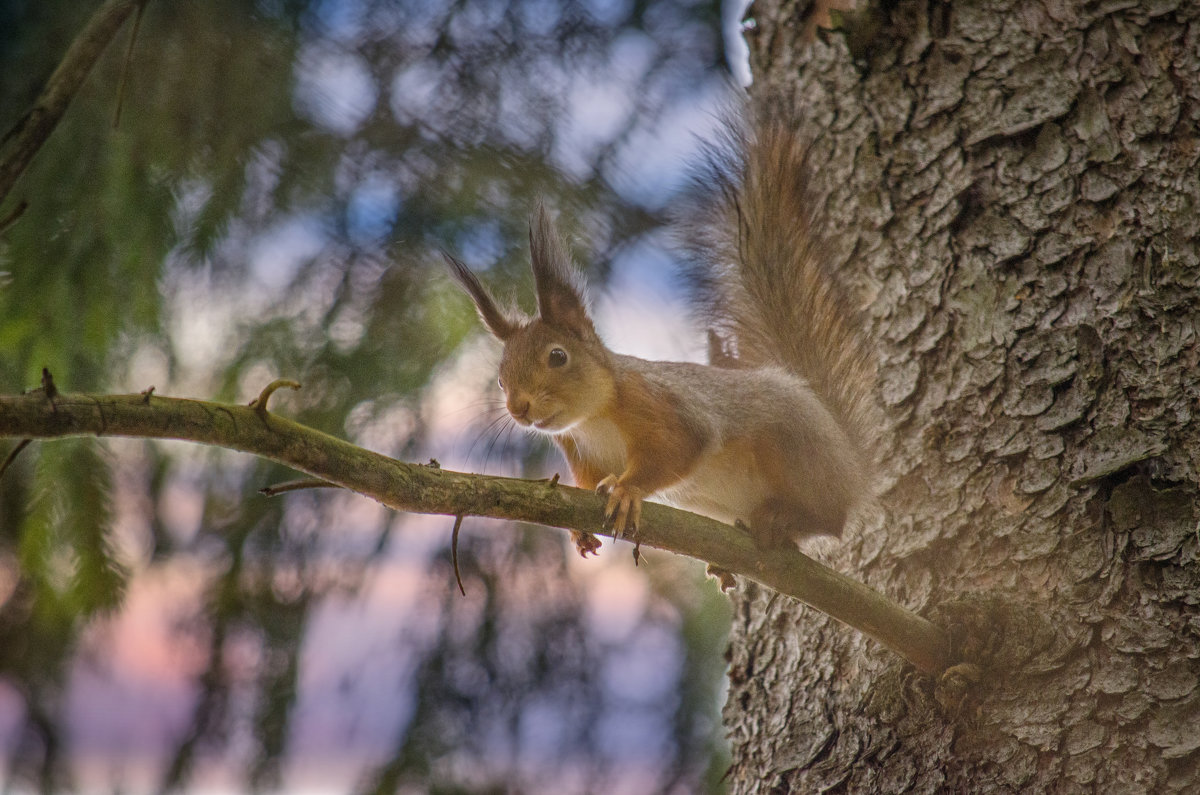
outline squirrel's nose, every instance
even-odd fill
[[[517,420],[521,422],[527,422],[531,405],[530,401],[526,396],[514,394],[510,396],[507,402],[507,407],[510,414]]]

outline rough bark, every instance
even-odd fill
[[[826,160],[829,226],[845,232],[846,272],[868,301],[881,359],[882,399],[889,409],[887,521],[852,538],[829,556],[832,564],[955,628],[959,655],[979,663],[983,678],[936,682],[898,664],[864,640],[794,602],[751,591],[740,596],[731,643],[731,688],[725,716],[734,748],[733,791],[860,792],[1194,792],[1200,777],[1200,488],[1200,369],[1200,6],[1194,3],[898,2],[846,35],[804,43],[796,3],[757,0],[751,45],[757,92],[792,93]]]

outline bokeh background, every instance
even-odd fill
[[[276,376],[302,380],[304,390],[273,398],[277,411],[385,454],[457,469],[539,477],[565,470],[553,449],[506,424],[494,378],[499,345],[484,337],[468,303],[445,278],[438,248],[453,250],[497,289],[531,305],[525,222],[538,195],[557,211],[592,282],[599,330],[616,350],[654,358],[699,358],[701,338],[681,299],[666,220],[694,152],[732,91],[739,10],[711,0],[208,0],[202,3],[149,0],[136,39],[123,27],[0,214],[25,200],[27,211],[0,235],[0,392],[36,387],[44,365],[63,391],[143,391],[245,402]],[[606,545],[599,559],[579,561],[561,532],[473,519],[465,522],[459,551],[466,596],[459,595],[449,563],[450,520],[393,514],[353,494],[314,490],[265,499],[256,490],[295,474],[246,455],[178,443],[78,440],[32,445],[0,479],[0,777],[7,792],[717,792],[728,761],[720,724],[728,605],[696,563],[649,552],[635,569],[628,545]],[[0,0],[0,130],[20,119],[98,1]],[[114,124],[126,55],[129,67],[119,123]]]

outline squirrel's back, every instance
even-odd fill
[[[745,522],[762,549],[778,548],[810,535],[838,535],[874,493],[871,456],[873,372],[860,323],[835,278],[814,223],[805,145],[784,123],[755,123],[753,135],[734,122],[726,127],[726,137],[712,146],[692,204],[683,208],[702,298],[719,340],[711,366],[643,360],[610,352],[596,333],[566,248],[544,208],[537,209],[531,229],[531,259],[538,300],[536,318],[507,313],[463,264],[447,256],[451,272],[474,301],[485,324],[504,344],[499,376],[509,412],[518,423],[552,435],[562,449],[577,483],[606,493],[605,517],[618,535],[638,527],[642,498],[656,494],[718,519]],[[576,534],[580,554],[593,553],[599,544],[590,534]]]
[[[697,175],[693,202],[685,208],[683,243],[691,261],[699,303],[709,326],[718,335],[723,347],[713,354],[714,363],[750,367],[778,365],[805,379],[852,441],[864,468],[871,468],[871,441],[878,428],[874,402],[875,366],[863,335],[864,324],[830,266],[829,249],[814,217],[818,200],[807,179],[812,170],[807,143],[789,126],[775,119],[762,120],[749,129],[744,121],[727,119],[720,139],[707,146],[705,162]]]

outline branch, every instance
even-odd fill
[[[139,0],[108,0],[92,16],[85,27],[74,40],[33,106],[4,137],[3,143],[7,146],[0,163],[0,201],[4,200],[20,176],[57,125],[96,61],[129,15],[141,4]]]
[[[0,396],[0,438],[48,438],[89,435],[176,439],[220,446],[268,458],[331,484],[348,488],[399,511],[459,516],[470,515],[523,521],[612,536],[600,527],[605,498],[592,492],[547,482],[460,473],[397,461],[255,407],[162,397],[151,394],[119,395],[58,394],[52,403],[40,392],[17,396]],[[746,533],[708,518],[649,502],[644,507],[637,539],[640,544],[700,559],[795,598],[875,638],[928,674],[940,674],[950,665],[948,636],[942,629],[865,586],[793,550],[776,550],[762,556]]]

